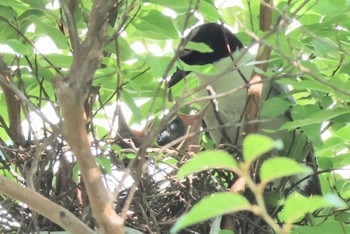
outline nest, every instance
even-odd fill
[[[219,171],[204,172],[193,176],[180,182],[175,178],[180,162],[170,165],[169,160],[177,160],[181,157],[177,154],[173,156],[147,160],[147,168],[139,183],[132,186],[134,172],[131,172],[129,178],[123,182],[123,186],[116,198],[116,210],[120,215],[126,202],[130,203],[126,216],[125,225],[144,233],[168,233],[178,217],[190,209],[193,205],[204,197],[217,191],[225,190],[233,176]],[[37,192],[67,209],[86,223],[92,228],[97,228],[96,223],[92,214],[83,182],[77,173],[78,169],[75,160],[67,146],[63,144],[61,140],[57,139],[44,150],[39,159],[38,168],[33,179],[33,183]],[[36,230],[47,231],[58,231],[63,230],[59,226],[28,208],[25,204],[11,199],[5,195],[1,195],[0,227],[2,233],[12,233],[16,232],[25,233],[35,232]],[[26,175],[30,170],[35,157],[35,147],[29,144],[28,148],[9,148],[2,151],[6,153],[6,159],[11,159],[11,165],[3,161],[3,170],[8,178],[16,178],[17,182],[27,187],[27,180]],[[110,173],[101,165],[101,169],[104,173],[104,179],[111,192],[119,185],[122,175],[127,169],[127,165],[134,159],[125,158],[125,149],[117,153],[110,149],[114,147],[101,147],[109,149],[97,153],[96,158],[103,158],[112,164]],[[193,226],[187,229],[182,233],[209,233],[211,220]],[[132,189],[136,190],[130,201],[129,195]],[[222,174],[222,180],[218,179],[218,174]]]

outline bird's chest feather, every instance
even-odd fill
[[[199,84],[207,86],[199,92],[199,96],[202,97],[212,96],[212,100],[201,102],[202,106],[209,105],[204,117],[207,126],[210,134],[216,144],[223,142],[222,137],[222,127],[226,131],[231,143],[236,142],[237,125],[241,122],[246,103],[247,90],[245,80],[249,80],[252,73],[252,65],[248,65],[251,59],[251,56],[245,56],[238,64],[236,69],[232,60],[229,56],[219,63],[215,63],[214,66],[218,72],[216,74],[206,75],[197,73]],[[240,75],[243,74],[244,78]],[[238,68],[240,72],[237,71]]]
[[[210,101],[211,105],[209,106],[217,105],[217,111],[221,114],[227,117],[232,118],[243,111],[245,105],[246,99],[246,93],[245,82],[241,79],[237,71],[233,71],[218,78],[217,76],[206,76],[198,75],[199,85],[205,84],[206,86],[199,92],[199,96],[202,97],[211,96],[212,98]],[[215,82],[210,82],[210,80],[214,80],[217,79]]]

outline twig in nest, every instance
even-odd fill
[[[215,117],[220,126],[224,126],[224,123],[219,113],[220,110],[219,109],[218,100],[217,102],[216,98],[209,99],[212,106],[213,106],[214,112]],[[228,142],[230,142],[230,137],[229,139],[228,135],[226,131],[226,128],[219,128],[224,140]],[[209,85],[206,87],[208,94],[208,96],[215,96],[216,94],[214,90],[211,85]]]

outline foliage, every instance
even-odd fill
[[[93,78],[66,87],[76,86],[82,91],[73,94],[85,100],[86,129],[89,134],[90,149],[103,175],[104,183],[116,205],[115,209],[131,232],[166,233],[183,229],[189,232],[209,233],[211,222],[205,220],[226,214],[241,222],[235,230],[245,233],[256,233],[260,230],[287,233],[322,233],[322,230],[348,232],[349,213],[348,204],[350,195],[348,181],[350,130],[349,126],[350,76],[350,6],[348,1],[290,1],[282,0],[274,1],[272,7],[273,26],[268,33],[259,29],[259,1],[240,1],[133,0],[105,1],[116,3],[102,21],[109,21],[103,39],[103,53],[79,50],[76,44],[86,45],[86,39],[98,38],[99,34],[91,35],[89,21],[97,1],[79,0],[61,1],[45,0],[1,0],[0,5],[0,148],[1,233],[63,230],[46,215],[50,212],[58,217],[62,210],[41,211],[39,202],[33,206],[15,196],[10,184],[3,186],[4,177],[17,184],[37,192],[73,214],[91,228],[104,226],[93,218],[90,207],[94,200],[88,194],[90,180],[82,177],[85,168],[75,156],[74,147],[62,126],[68,121],[58,88],[71,81],[79,53],[90,52],[99,58],[98,69],[90,74]],[[177,60],[182,47],[208,51],[207,47],[200,44],[186,44],[182,38],[197,23],[220,21],[235,29],[237,37],[250,49],[258,43],[272,48],[267,70],[256,69],[257,73],[265,77],[264,83],[277,82],[290,88],[280,95],[265,101],[260,112],[261,118],[272,121],[289,110],[293,120],[284,124],[279,130],[302,133],[306,137],[299,142],[292,141],[287,144],[305,146],[305,140],[313,144],[323,196],[304,197],[297,191],[273,190],[270,185],[289,177],[299,175],[306,176],[310,174],[310,167],[305,166],[303,152],[294,152],[295,158],[287,157],[288,145],[261,135],[248,135],[243,143],[242,157],[232,157],[232,153],[216,149],[208,136],[202,131],[199,136],[201,152],[194,156],[175,144],[162,147],[155,142],[158,133],[170,123],[178,113],[188,114],[199,109],[196,92],[192,92],[198,85],[192,74],[169,91],[164,83],[178,67],[185,65]],[[241,194],[232,194],[232,186],[238,178],[244,178],[249,189]],[[146,132],[146,136],[137,135],[137,125]],[[264,154],[281,154],[266,160]],[[193,68],[205,73],[211,69]],[[126,124],[122,124],[123,113],[127,118]],[[91,69],[95,64],[82,64]],[[253,171],[255,165],[259,165],[259,170]],[[40,196],[31,199],[40,202]],[[49,203],[41,203],[43,209]]]

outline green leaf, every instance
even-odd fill
[[[340,222],[344,222],[348,223],[350,220],[350,213],[348,210],[347,212],[343,212],[338,215],[335,216],[335,220]]]
[[[346,166],[350,165],[350,153],[346,153],[344,154],[340,154],[334,157],[328,159],[331,163],[332,169],[339,169]]]
[[[80,171],[79,165],[76,163],[73,167],[72,178],[75,183],[78,184],[78,178]]]
[[[217,10],[215,8],[211,3],[205,1],[201,1],[199,5],[199,10],[200,14],[202,14],[205,19],[210,22],[214,22],[220,19],[221,19],[221,17]]]
[[[131,109],[133,116],[132,114],[132,118],[136,121],[134,122],[140,122],[142,118],[142,116],[139,108],[136,104],[134,98],[127,92],[123,90],[122,89],[122,94],[121,96],[123,101],[125,101],[130,109]]]
[[[47,57],[50,61],[52,63],[56,66],[62,68],[70,68],[73,62],[73,57],[71,56],[59,54],[50,54],[46,55],[46,59]]]
[[[291,113],[293,121],[304,120],[308,118],[308,117],[312,115],[316,115],[320,112],[320,108],[319,107],[315,105],[308,104],[306,105],[297,105],[293,106]],[[321,128],[322,123],[320,122],[318,123],[311,124],[301,127],[301,128],[308,138],[313,142],[315,146],[319,146],[322,145],[322,142],[320,134]]]
[[[147,2],[158,5],[166,7],[182,13],[188,10],[189,8],[189,1],[187,0],[175,0],[177,1],[171,0],[148,0],[144,2]]]
[[[40,18],[36,16],[32,15],[31,15],[25,19],[28,20],[29,20],[36,24],[36,32],[39,34],[46,35],[44,36],[49,36],[58,48],[63,49],[70,49],[66,36],[57,28],[54,27],[46,23]]]
[[[264,193],[264,200],[267,208],[273,208],[275,209],[284,205],[285,201],[285,194],[281,191],[273,190],[275,191],[268,192],[268,191]]]
[[[343,209],[348,208],[348,206],[343,199],[342,199],[334,194],[327,194],[322,197],[328,204],[328,205],[339,209]]]
[[[331,137],[326,140],[325,141],[323,146],[317,149],[317,155],[319,155],[321,157],[334,157],[334,152],[342,151],[343,150],[348,148],[344,145],[345,140],[336,136],[335,137]]]
[[[108,126],[108,128],[105,126],[101,126],[98,124],[96,124],[95,128],[96,126],[96,129],[97,135],[102,138],[103,137],[107,135],[110,129]],[[98,118],[97,114],[95,117],[95,120],[99,120],[99,119],[103,121],[104,120],[106,119],[105,115],[104,118]]]
[[[293,193],[286,201],[283,210],[280,212],[279,217],[282,221],[284,221],[288,223],[292,223],[300,218],[302,218],[305,214],[310,213],[318,209],[329,207],[341,208],[345,208],[347,207],[346,203],[336,196],[331,194],[321,197],[322,196],[305,197],[297,193]]]
[[[256,159],[271,150],[275,147],[275,142],[270,138],[262,135],[256,134],[249,134],[245,139],[243,143],[243,157],[245,161],[250,162],[254,161]]]
[[[275,34],[270,37],[267,38],[266,43],[272,47],[276,46],[276,42],[278,43],[278,47],[283,51],[284,56],[292,59],[295,55],[293,53],[293,48],[297,48],[300,47],[299,43],[297,42],[293,43],[293,47],[291,47],[291,41],[289,41],[293,38],[286,35],[279,35]]]
[[[312,40],[311,44],[314,46],[315,50],[315,55],[318,56],[324,56],[328,53],[330,53],[334,52],[337,47],[336,43],[331,41],[332,40],[327,40],[325,43],[325,39],[321,40],[316,38]]]
[[[149,9],[143,8],[145,9],[141,10],[136,19],[132,21],[132,25],[139,31],[134,33],[138,34],[137,35],[153,39],[177,39],[179,36],[171,18],[166,16],[159,11],[153,9]]]
[[[214,64],[196,65],[189,65],[181,61],[180,62],[180,66],[183,70],[187,71],[191,71],[196,72],[202,74],[210,75],[219,74],[220,72],[217,68],[212,65]]]
[[[291,111],[292,119],[295,120],[302,120],[315,113],[317,113],[321,110],[320,109],[318,106],[309,104],[307,105],[297,105],[293,106],[293,107]]]
[[[97,162],[99,166],[103,167],[110,176],[111,172],[111,163],[110,159],[109,159],[106,157],[98,157],[97,159],[96,157],[96,162]]]
[[[249,209],[251,206],[248,200],[243,196],[238,194],[234,194],[227,192],[220,192],[222,193],[217,193],[210,196],[204,198],[199,202],[195,205],[193,207],[189,212],[180,217],[180,218],[175,224],[171,230],[171,233],[177,233],[182,229],[191,225],[201,222],[219,215],[236,212]]]
[[[190,50],[194,50],[199,52],[206,53],[213,52],[213,49],[212,49],[207,45],[204,43],[199,43],[190,41],[186,44],[185,48]]]
[[[231,230],[223,229],[225,230],[221,230],[217,233],[220,234],[233,234],[235,233]]]
[[[23,1],[15,0],[2,0],[1,3],[1,5],[9,6],[18,11],[23,11],[29,8],[29,5]]]
[[[332,220],[327,219],[330,221],[326,222],[319,224],[321,225],[309,227],[311,226],[299,226],[293,225],[294,230],[292,230],[291,234],[327,234],[331,233],[335,234],[346,233],[350,233],[350,225],[344,225],[344,223],[340,222],[336,222],[331,219]]]
[[[122,36],[118,37],[119,49],[120,60],[122,61],[126,61],[128,59],[133,55],[134,55],[134,51],[133,51],[128,43]],[[105,49],[110,52],[112,53],[115,52],[115,43],[114,41],[107,45],[106,45]]]
[[[321,91],[327,93],[332,92],[332,88],[331,88],[325,84],[319,82],[314,80],[307,80],[297,81],[289,79],[282,79],[277,81],[279,82],[277,83],[288,85],[292,85],[293,87],[293,88],[302,90],[306,89],[310,89],[316,91]]]
[[[264,161],[261,167],[260,176],[261,180],[263,183],[267,183],[272,181],[278,178],[289,176],[297,174],[310,174],[312,173],[312,169],[306,166],[300,164],[293,160],[289,158],[281,157],[274,157],[268,159]]]
[[[151,67],[151,71],[154,75],[154,77],[162,77],[164,74],[170,61],[172,60],[172,57],[162,56],[162,57],[151,55],[153,54],[148,54],[146,57],[146,64],[150,66]]]
[[[339,68],[339,72],[346,74],[349,74],[350,72],[350,63],[345,63],[347,64],[342,65],[340,69]]]
[[[339,0],[335,1],[331,0],[328,0],[329,4],[339,8],[340,9],[344,9],[342,8],[346,7],[347,1],[345,0]]]
[[[107,79],[112,77],[116,75],[117,73],[116,68],[110,66],[108,67],[97,69],[94,75],[95,76],[94,79]]]
[[[345,127],[341,128],[334,133],[334,135],[338,136],[338,137],[342,138],[342,139],[347,141],[350,140],[350,133],[349,135],[350,130],[350,126],[343,126]]]
[[[274,97],[276,98],[271,98],[265,101],[260,112],[260,115],[263,117],[271,119],[275,118],[283,114],[287,111],[291,104],[291,103],[278,97]]]
[[[10,39],[18,39],[18,33],[5,21],[1,19],[0,20],[0,43],[5,42]],[[11,23],[15,23],[14,22],[13,18],[14,20],[17,16],[18,17],[16,12],[14,6],[3,6],[3,1],[1,1],[0,10],[0,16],[7,20]],[[15,3],[11,0],[12,1],[7,4],[13,4]]]
[[[348,200],[350,196],[350,186],[349,179],[345,179],[341,177],[343,176],[347,177],[349,176],[340,170],[335,173],[334,174],[335,177],[333,177],[334,182],[331,182],[335,184],[332,186],[332,184],[328,184],[328,186],[336,187],[335,188],[336,190],[340,197],[341,196],[343,200]]]
[[[16,52],[22,55],[24,55],[31,56],[33,53],[34,52],[32,47],[28,45],[25,45],[21,43],[17,40],[13,39],[9,39],[11,40],[7,40],[6,43],[8,45]]]
[[[14,19],[17,15],[13,8],[14,7],[5,6],[1,1],[0,10],[0,16],[1,16],[7,19]]]
[[[308,117],[308,118],[286,123],[281,126],[280,130],[286,129],[288,130],[292,130],[298,127],[300,127],[308,125],[317,123],[321,123],[325,121],[329,121],[331,119],[350,112],[349,108],[344,108],[336,107],[338,108],[324,110],[320,111],[319,112]]]
[[[345,7],[345,0],[339,0],[335,1],[331,0],[326,0],[328,1],[322,1],[318,4],[314,4],[316,5],[310,9],[311,11],[309,12],[316,12],[317,14],[326,15],[336,15],[341,13],[347,10],[349,8]]]
[[[124,158],[131,159],[135,159],[136,157],[135,153],[126,153],[122,155],[126,157]]]
[[[321,15],[320,17],[320,15],[312,14],[304,14],[300,16],[299,21],[300,22],[305,25],[310,24],[315,24],[320,22]]]
[[[179,170],[177,174],[177,179],[181,180],[190,174],[206,170],[213,169],[218,169],[216,168],[224,169],[232,171],[235,171],[237,168],[237,163],[233,157],[234,156],[232,156],[226,152],[222,151],[216,151],[208,150],[210,151],[205,151],[200,153],[190,160],[185,163]]]
[[[163,161],[165,164],[170,165],[176,166],[179,161],[174,158],[170,157],[169,158],[165,158]]]
[[[312,145],[310,141],[302,130],[298,129],[294,129],[296,130],[291,131],[286,134],[285,135],[283,140],[284,144],[284,148],[280,152],[280,154],[287,157],[299,162],[305,161],[306,158],[309,154],[312,149]]]

